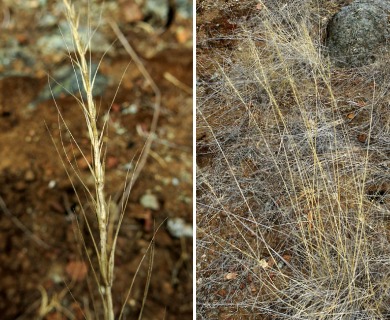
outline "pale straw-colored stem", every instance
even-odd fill
[[[109,261],[110,254],[107,243],[108,239],[107,234],[109,221],[107,204],[105,196],[105,171],[102,153],[102,137],[97,126],[97,118],[96,107],[93,99],[92,90],[93,84],[91,83],[94,75],[92,75],[85,56],[89,45],[83,46],[78,31],[78,20],[73,7],[68,0],[63,0],[66,10],[67,17],[73,37],[75,47],[78,55],[76,66],[81,72],[82,84],[86,93],[86,106],[83,99],[82,107],[87,124],[89,137],[91,144],[93,160],[92,172],[95,182],[95,209],[99,226],[100,244],[100,273],[102,279],[100,284],[104,299],[103,303],[105,320],[114,320],[112,293],[113,267],[108,265],[115,262],[112,260]]]

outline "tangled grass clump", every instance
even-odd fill
[[[390,115],[386,100],[389,88],[379,70],[386,72],[385,64],[349,70],[335,68],[323,53],[321,31],[326,27],[314,21],[318,7],[309,5],[299,12],[294,2],[273,11],[263,4],[263,10],[243,29],[238,51],[217,64],[218,81],[203,81],[197,106],[198,130],[204,133],[198,143],[198,158],[208,158],[198,168],[198,283],[197,296],[199,314],[207,318],[218,310],[219,314],[245,315],[259,319],[384,319],[390,315],[389,189],[382,186],[389,182]],[[372,187],[375,191],[375,200],[368,191]]]

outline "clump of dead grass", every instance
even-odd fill
[[[328,60],[320,41],[325,26],[315,19],[318,7],[313,0],[304,9],[293,3],[283,5],[280,10],[264,5],[258,17],[253,18],[242,32],[246,37],[239,45],[239,49],[220,63],[216,78],[206,84],[199,98],[197,111],[199,130],[205,132],[197,148],[206,152],[197,157],[211,157],[208,164],[198,168],[198,307],[202,315],[210,315],[212,309],[231,315],[250,313],[254,316],[302,319],[385,319],[390,313],[389,305],[390,253],[388,239],[389,199],[385,189],[376,200],[369,196],[367,189],[388,182],[389,136],[386,83],[379,81],[379,66],[371,66],[354,70],[336,70]]]

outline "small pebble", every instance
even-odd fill
[[[128,162],[121,166],[122,170],[128,171],[133,169],[133,167],[134,167],[132,162]]]
[[[35,176],[34,172],[30,169],[26,171],[24,178],[26,182],[31,182],[35,180]]]
[[[150,193],[147,193],[142,196],[140,200],[140,204],[145,208],[151,209],[154,210],[159,210],[160,206],[158,200],[156,196]]]
[[[181,218],[169,218],[167,222],[167,229],[171,236],[178,238],[183,237],[187,237],[192,238],[193,236],[193,229],[192,225],[187,223]]]
[[[51,189],[55,188],[55,187],[57,183],[55,180],[50,180],[48,184],[48,188]]]
[[[63,97],[81,93],[83,100],[88,99],[83,84],[81,71],[75,66],[70,65],[66,65],[57,69],[56,69],[50,79],[50,83],[45,86],[35,99],[28,106],[29,109],[34,109],[42,102]],[[108,78],[100,73],[98,70],[99,65],[96,63],[92,63],[89,70],[92,82],[93,78],[93,86],[92,93],[93,97],[99,96],[103,95],[108,84]]]
[[[129,106],[122,109],[122,114],[126,114],[124,115],[131,114],[136,114],[138,112],[138,108],[137,104],[133,104],[129,105]]]

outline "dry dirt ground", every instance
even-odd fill
[[[84,319],[89,312],[94,319],[101,310],[92,272],[77,236],[80,210],[72,181],[83,202],[85,194],[69,164],[64,163],[70,174],[69,180],[55,146],[63,154],[63,149],[78,167],[82,180],[87,186],[92,187],[86,164],[64,127],[59,125],[59,114],[52,100],[41,102],[34,111],[27,108],[47,82],[46,72],[52,72],[57,66],[69,63],[66,56],[47,55],[43,57],[33,54],[35,61],[32,65],[25,64],[22,54],[0,71],[0,181],[1,185],[0,196],[0,313],[2,319]],[[143,314],[143,319],[192,319],[192,238],[175,238],[167,231],[165,219],[180,217],[187,223],[192,224],[192,72],[192,20],[176,16],[167,30],[154,29],[142,21],[143,15],[132,17],[125,1],[118,1],[117,16],[113,17],[140,56],[145,66],[162,92],[162,113],[152,151],[146,165],[131,194],[123,225],[119,234],[115,271],[114,304],[118,312],[142,258],[153,236],[153,229],[162,224],[156,236],[152,276]],[[117,86],[130,60],[118,41],[102,63],[101,70],[111,81],[103,96],[96,99],[100,109],[100,124],[112,101],[107,140],[107,194],[114,196],[122,190],[128,165],[140,155],[153,114],[152,103],[154,98],[152,90],[134,64],[130,65],[116,96]],[[39,27],[43,9],[64,21],[60,12],[54,12],[54,1],[49,1],[41,8],[37,1],[5,1],[0,6],[0,50],[12,41],[22,51],[35,52],[37,38],[55,30],[56,26]],[[80,108],[72,97],[57,98],[58,108],[81,148],[88,154],[89,150],[85,124]],[[134,318],[139,312],[150,265],[147,258],[135,279],[135,284],[125,309],[126,318]],[[140,204],[141,196],[151,193],[157,201],[157,209],[150,209]],[[81,222],[79,226],[91,253],[92,247],[86,228]],[[110,43],[116,38],[107,26],[104,32]],[[102,53],[92,53],[93,59],[100,59]]]

